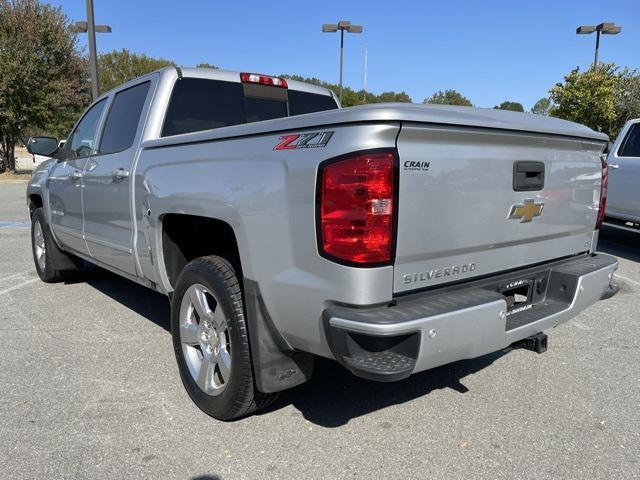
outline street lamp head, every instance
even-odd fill
[[[576,30],[576,34],[590,34],[596,31],[596,26],[584,25],[583,26],[579,26]]]
[[[621,32],[621,27],[615,25],[614,23],[610,22],[606,22],[600,24],[596,27],[598,31],[600,31],[602,34],[613,35],[617,34]]]
[[[327,33],[332,33],[337,32],[338,28],[338,25],[334,24],[323,24],[322,27],[322,32]]]
[[[363,27],[359,25],[351,25],[347,30],[347,32],[352,33],[362,33],[363,31]]]
[[[576,30],[576,34],[590,34],[595,32],[599,32],[603,34],[612,35],[617,34],[621,32],[621,27],[616,25],[612,22],[604,22],[596,26],[588,25],[579,26]]]
[[[350,21],[342,20],[338,22],[338,28],[340,29],[349,30],[347,29],[351,26],[351,22]]]
[[[74,33],[88,33],[88,23],[85,21],[79,21],[71,24],[71,31]],[[112,33],[111,27],[107,25],[95,25],[95,33]]]

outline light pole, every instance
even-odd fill
[[[95,33],[111,33],[111,27],[107,25],[95,25],[94,17],[93,0],[86,0],[87,18],[87,22],[75,22],[72,26],[72,30],[78,33],[88,33],[89,55],[89,60],[91,72],[92,90],[93,101],[99,96],[99,84],[97,60],[96,41]]]
[[[606,22],[600,24],[596,26],[586,25],[579,26],[576,30],[576,34],[590,34],[596,31],[596,39],[595,54],[593,66],[594,70],[598,68],[598,55],[599,51],[600,37],[601,33],[607,35],[615,35],[621,32],[621,27],[616,25],[612,22]]]
[[[339,92],[339,101],[342,106],[342,96],[343,84],[342,80],[343,76],[343,59],[344,37],[344,32],[353,33],[363,33],[363,27],[358,25],[351,25],[350,21],[341,20],[336,24],[322,24],[322,32],[327,33],[334,33],[340,30],[340,69]]]

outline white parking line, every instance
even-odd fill
[[[639,286],[640,286],[640,282],[637,281],[624,276],[620,275],[616,273],[615,276],[616,277],[621,279],[634,285]]]
[[[0,296],[10,292],[21,288],[27,285],[35,282],[39,280],[39,278],[33,278],[35,279],[28,280],[13,286],[4,290],[0,290]]]
[[[592,327],[587,326],[580,323],[575,320],[571,320],[571,324],[582,330],[592,330]]]
[[[25,275],[29,273],[33,272],[33,269],[29,269],[22,272],[17,273],[4,277],[0,278],[0,282],[11,279],[16,277]]]

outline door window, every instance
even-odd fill
[[[91,107],[85,114],[78,124],[67,142],[70,146],[68,148],[66,158],[73,159],[86,157],[94,153],[94,144],[96,135],[96,131],[102,113],[106,104],[106,99],[102,99]]]
[[[108,116],[106,121],[99,149],[99,153],[103,154],[120,152],[129,148],[133,145],[142,111],[150,86],[150,82],[145,82],[117,93],[109,110]]]
[[[632,125],[626,137],[623,142],[619,152],[618,156],[623,157],[640,157],[640,123],[635,123],[637,124]]]

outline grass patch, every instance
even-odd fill
[[[31,176],[31,172],[23,173],[17,173],[12,171],[8,171],[0,174],[0,182],[27,182]]]

